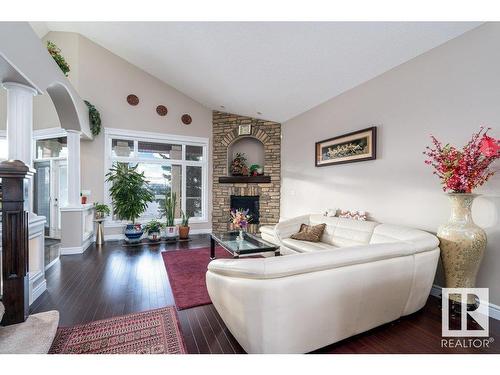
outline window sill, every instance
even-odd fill
[[[125,227],[128,223],[129,222],[123,221],[105,221],[104,223],[104,227],[107,228],[121,228]],[[195,224],[206,224],[210,222],[206,219],[198,220],[191,219],[190,221],[190,225]],[[140,220],[136,222],[139,224],[145,224],[154,219],[148,219],[144,220]],[[176,220],[174,225],[179,225],[181,222],[181,220]]]

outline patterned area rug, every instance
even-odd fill
[[[54,354],[185,354],[186,352],[174,306],[102,320],[68,328],[59,328],[49,353]]]

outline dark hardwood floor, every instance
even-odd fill
[[[33,313],[55,309],[60,312],[60,326],[71,326],[101,319],[168,306],[175,304],[160,252],[181,249],[187,250],[209,246],[209,235],[194,235],[191,242],[172,245],[161,244],[152,246],[132,247],[124,247],[118,242],[109,242],[101,247],[91,246],[84,254],[65,256],[47,272],[47,291],[30,307]],[[500,353],[500,346],[496,341],[500,336],[500,322],[490,318],[490,335],[495,341],[490,344],[490,349],[464,348],[441,348],[441,311],[438,298],[430,297],[425,307],[417,313],[316,351],[318,353]],[[222,353],[229,354],[245,353],[224,324],[213,305],[205,305],[177,312],[187,348],[189,353]]]

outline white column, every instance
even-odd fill
[[[23,162],[33,168],[33,97],[38,94],[37,90],[25,85],[13,82],[5,82],[1,84],[7,91],[7,132],[8,159],[24,161]],[[46,284],[44,266],[44,233],[45,217],[33,214],[33,180],[29,179],[29,234],[30,238],[29,251],[29,287],[30,291],[29,300],[30,305],[46,290]]]
[[[7,91],[7,132],[8,154],[8,159],[16,160],[20,160],[29,166],[33,166],[33,97],[37,95],[37,91],[31,87],[22,84],[10,82],[6,82],[2,84]]]
[[[77,207],[81,206],[81,202],[80,195],[81,191],[80,180],[80,137],[81,131],[67,130],[67,142],[68,154],[67,158],[68,180],[68,205],[71,207]]]

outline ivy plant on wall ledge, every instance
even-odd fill
[[[100,113],[93,104],[86,100],[84,100],[84,101],[87,106],[89,110],[89,116],[90,126],[92,134],[94,137],[100,134],[101,130],[101,118]]]
[[[57,47],[57,45],[51,41],[47,41],[47,49],[49,53],[55,61],[62,71],[67,78],[69,71],[70,73],[70,67],[63,56],[61,54],[61,49]]]

